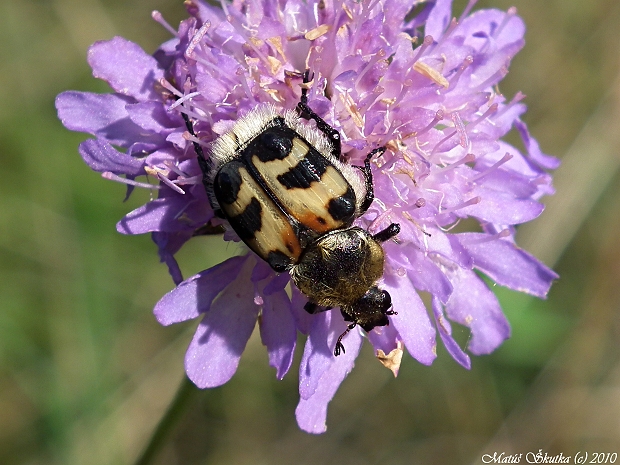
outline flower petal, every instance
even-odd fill
[[[98,94],[89,92],[67,91],[60,94],[56,97],[55,104],[59,118],[65,127],[71,130],[94,134],[103,128],[117,121],[127,117],[126,105],[132,101],[127,97],[116,94]]]
[[[431,323],[424,304],[417,293],[410,280],[406,277],[387,275],[384,279],[383,288],[390,293],[394,310],[397,314],[390,316],[390,321],[399,334],[410,355],[423,364],[430,365],[436,357],[436,351],[435,330]]]
[[[307,312],[304,308],[305,304],[308,302],[308,298],[303,294],[294,286],[292,286],[292,305],[291,309],[295,322],[298,331],[306,335],[309,333],[314,321],[314,315]]]
[[[425,35],[431,35],[436,41],[440,38],[450,23],[452,16],[451,10],[452,0],[436,0],[435,4],[428,17],[425,27]]]
[[[160,261],[168,266],[169,272],[175,284],[178,285],[183,281],[183,276],[180,268],[174,256],[175,253],[193,236],[193,232],[189,231],[184,231],[180,232],[171,233],[161,232],[153,232],[151,235],[152,240],[157,245]]]
[[[541,214],[544,209],[544,205],[532,199],[518,199],[505,192],[487,188],[482,186],[477,186],[472,192],[479,197],[480,201],[476,204],[465,207],[460,210],[460,215],[472,216],[484,221],[496,224],[511,225],[519,224],[533,220]]]
[[[407,245],[393,244],[385,244],[384,247],[390,260],[394,260],[393,268],[397,268],[397,264],[407,271],[407,275],[416,289],[428,292],[439,297],[441,301],[446,303],[452,291],[452,285],[449,280],[441,270],[429,257],[424,255],[419,249]],[[392,250],[397,248],[401,250]]]
[[[333,334],[332,322],[335,322],[336,318],[332,318],[333,310],[320,313],[313,316],[312,323],[304,349],[299,371],[300,378],[299,389],[300,395],[302,399],[308,399],[313,395],[317,388],[321,375],[328,369],[334,358],[333,349],[334,345],[330,345],[330,335],[333,343]]]
[[[141,234],[156,231],[165,231],[162,225],[168,223],[167,219],[171,217],[175,217],[175,212],[181,212],[186,201],[181,194],[176,201],[169,198],[162,198],[153,200],[127,214],[117,225],[117,231],[123,234]]]
[[[79,144],[79,151],[82,157],[89,167],[95,171],[100,172],[104,172],[108,171],[118,175],[124,174],[130,177],[135,177],[144,174],[144,160],[135,158],[131,156],[116,150],[107,141],[96,139],[89,139]]]
[[[438,298],[434,296],[432,302],[433,313],[438,330],[443,343],[447,350],[454,359],[456,361],[466,369],[471,369],[471,361],[469,357],[461,348],[451,335],[452,332],[450,323],[444,316],[441,303]]]
[[[261,314],[260,324],[261,340],[266,347],[269,354],[269,364],[277,370],[276,375],[278,379],[282,379],[291,366],[296,343],[297,335],[295,324],[291,311],[291,303],[288,296],[284,290],[265,296]]]
[[[85,132],[106,140],[113,145],[128,148],[137,142],[161,142],[165,139],[155,133],[145,134],[144,130],[130,120],[126,106],[133,101],[125,96],[117,94],[99,94],[84,92],[69,91],[61,94],[56,98],[56,106],[59,118],[68,129],[75,131]]]
[[[469,344],[469,350],[476,355],[487,354],[491,352],[510,336],[510,327],[506,318],[502,312],[498,301],[495,295],[473,271],[465,270],[454,270],[452,280],[455,289],[446,306],[446,313],[450,319],[470,328],[472,332],[472,337]]]
[[[490,240],[487,235],[480,233],[458,233],[458,238],[474,259],[474,266],[482,271],[499,284],[520,292],[524,292],[543,298],[547,295],[553,280],[557,279],[558,275],[554,271],[547,267],[533,256],[509,241],[500,239]]]
[[[162,297],[154,309],[155,316],[159,323],[166,326],[198,317],[202,313],[208,312],[215,297],[225,288],[236,279],[248,256],[233,257],[207,270],[201,272],[189,278]]]
[[[254,290],[252,286],[242,285],[231,283],[213,303],[199,325],[186,353],[185,362],[185,367],[188,377],[200,388],[207,388],[219,386],[229,381],[236,371],[240,358],[256,324],[259,308],[254,302]],[[250,277],[247,264],[238,281],[242,283]],[[210,292],[207,301],[212,298],[214,293]],[[203,306],[204,302],[197,305]]]
[[[514,123],[516,128],[520,134],[529,156],[531,160],[543,168],[550,169],[555,169],[560,165],[560,161],[558,158],[544,154],[540,148],[538,143],[530,134],[526,124],[519,120]]]
[[[127,111],[130,118],[134,123],[145,131],[154,133],[158,133],[164,136],[173,130],[177,130],[182,123],[173,117],[177,114],[168,112],[160,102],[151,101],[126,105]]]
[[[151,99],[156,100],[162,100],[155,90],[155,83],[164,77],[163,70],[159,68],[157,61],[136,44],[121,37],[116,37],[107,41],[99,41],[92,45],[88,52],[88,61],[93,70],[94,77],[105,80],[116,92],[133,97],[139,100]]]
[[[157,231],[163,232],[192,231],[205,224],[213,217],[213,211],[205,207],[204,203],[197,201],[195,197],[189,193],[182,194],[169,190],[160,197],[151,201],[132,211],[117,223],[117,231],[123,234],[142,234]],[[205,195],[203,186],[196,186],[201,201]]]
[[[317,316],[316,320],[322,320],[316,333],[311,332],[308,339],[300,368],[300,400],[296,410],[296,416],[299,427],[305,431],[316,434],[326,432],[326,425],[327,407],[342,382],[353,368],[355,360],[359,353],[363,339],[358,330],[353,330],[348,333],[345,339],[346,352],[336,357],[330,352],[331,357],[325,357],[323,351],[335,343],[337,328],[345,327],[345,322],[337,312],[325,312]],[[328,345],[323,338],[329,328],[331,329]],[[317,351],[321,352],[319,356],[312,357]],[[311,337],[319,341],[311,341]]]
[[[393,324],[385,326],[377,327],[370,331],[367,336],[375,351],[379,349],[387,354],[396,348],[397,348],[397,344],[401,339],[399,334]]]

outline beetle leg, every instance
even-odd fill
[[[355,167],[362,171],[365,181],[366,195],[362,204],[360,208],[360,213],[366,212],[372,203],[374,199],[374,193],[373,178],[370,166],[370,160],[376,155],[381,155],[386,151],[386,147],[379,147],[379,148],[372,150],[366,157],[364,161],[364,166],[357,166]]]
[[[343,161],[341,158],[341,142],[340,133],[323,120],[320,116],[313,111],[308,105],[307,88],[302,86],[300,102],[297,105],[296,109],[300,117],[309,120],[315,120],[317,127],[328,139],[331,143],[332,147],[331,154],[338,160]],[[303,79],[303,84],[307,84],[311,81],[310,76],[310,70],[308,69],[304,72]]]
[[[308,301],[304,306],[304,310],[310,314],[314,314],[319,312],[320,311],[318,305],[310,301]]]
[[[339,356],[342,350],[343,355],[345,352],[345,350],[344,346],[341,341],[356,325],[355,321],[347,326],[347,329],[338,337],[334,351],[334,356]]]
[[[219,218],[225,218],[225,216],[220,208],[215,208],[212,200],[213,196],[213,187],[209,181],[209,174],[212,170],[211,161],[206,157],[200,144],[196,141],[192,141],[193,146],[197,156],[197,161],[202,173],[202,183],[206,191],[211,205],[214,210],[215,216]],[[188,133],[193,137],[197,139],[192,122],[187,114],[182,112],[181,114],[184,120]]]
[[[330,310],[334,307],[323,307],[313,302],[309,301],[304,305],[304,310],[309,313],[312,314],[320,313],[326,311]]]
[[[388,240],[397,235],[400,231],[400,225],[396,223],[393,223],[383,230],[372,236],[374,240],[380,243],[384,242]]]
[[[202,147],[196,142],[192,141],[193,146],[197,156],[197,160],[202,173],[202,181],[206,188],[208,185],[208,174],[210,171],[210,167],[206,157],[205,156]],[[194,130],[193,125],[189,117],[186,113],[181,113],[182,116],[189,134],[195,138],[197,137]]]

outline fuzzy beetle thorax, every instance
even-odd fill
[[[306,248],[299,262],[291,271],[291,276],[297,287],[315,303],[324,307],[350,306],[363,297],[367,292],[382,276],[384,264],[384,252],[380,244],[366,231],[356,226],[342,231],[334,231],[322,236]]]

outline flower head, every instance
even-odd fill
[[[404,349],[420,363],[431,364],[436,356],[436,333],[457,362],[469,369],[470,357],[452,337],[451,321],[468,327],[472,333],[467,350],[473,354],[489,354],[509,336],[510,328],[497,300],[479,275],[483,274],[503,286],[544,298],[556,274],[514,243],[514,226],[534,219],[544,210],[539,198],[554,191],[548,170],[557,167],[558,160],[543,154],[520,117],[525,111],[521,93],[508,101],[496,87],[507,73],[510,61],[523,45],[524,24],[515,11],[483,10],[470,14],[472,0],[458,19],[452,19],[451,0],[418,4],[412,16],[410,0],[347,1],[299,0],[233,1],[219,9],[196,0],[186,2],[190,16],[175,32],[154,12],[154,16],[175,34],[152,56],[122,37],[94,44],[87,55],[95,76],[108,81],[115,93],[102,95],[67,91],[56,99],[59,116],[67,128],[96,136],[80,144],[80,154],[91,168],[128,185],[128,196],[136,186],[157,190],[157,198],[128,214],[116,227],[122,234],[150,233],[177,286],[154,307],[157,320],[164,325],[202,317],[184,361],[189,378],[199,387],[215,387],[230,380],[257,320],[262,340],[280,379],[291,366],[298,331],[307,335],[300,370],[300,401],[295,414],[302,430],[325,432],[326,409],[341,382],[351,370],[365,335],[384,364],[397,373]],[[385,242],[386,263],[380,286],[391,294],[394,313],[389,324],[366,333],[357,329],[346,334],[346,353],[334,358],[333,348],[347,324],[337,310],[310,315],[303,308],[308,299],[293,286],[287,273],[276,274],[265,262],[249,251],[185,280],[173,255],[215,216],[204,189],[193,143],[208,147],[240,117],[266,102],[283,109],[294,109],[300,97],[300,73],[308,69],[315,75],[307,93],[310,107],[341,134],[343,152],[351,164],[360,166],[369,151],[384,145],[388,150],[373,162],[375,202],[355,224],[374,234],[397,222],[401,228],[396,241]],[[514,127],[522,137],[524,152],[500,139]],[[188,134],[182,113],[193,121],[195,134]],[[431,295],[429,310],[420,297],[420,291]],[[136,180],[143,175],[158,181],[155,185]],[[225,240],[239,240],[232,231],[226,232]],[[476,226],[465,230],[459,223]]]

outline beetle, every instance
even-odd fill
[[[289,272],[294,284],[309,299],[304,308],[311,314],[339,307],[348,327],[337,339],[334,351],[335,357],[345,351],[342,340],[357,324],[368,332],[377,326],[389,325],[388,316],[394,315],[390,294],[375,284],[382,277],[385,258],[382,243],[396,236],[400,230],[399,224],[393,223],[375,235],[352,223],[368,209],[374,198],[373,181],[370,162],[373,157],[385,153],[386,147],[375,148],[365,158],[363,166],[354,166],[345,162],[341,150],[341,135],[308,106],[307,88],[310,82],[308,70],[303,75],[301,98],[295,110],[281,111],[271,104],[259,105],[234,123],[231,130],[219,137],[212,145],[207,158],[198,142],[193,142],[209,199],[216,215],[226,220],[244,243],[276,272]],[[182,113],[188,132],[196,138],[192,123],[187,114]],[[316,123],[315,127],[308,124],[312,120]]]

